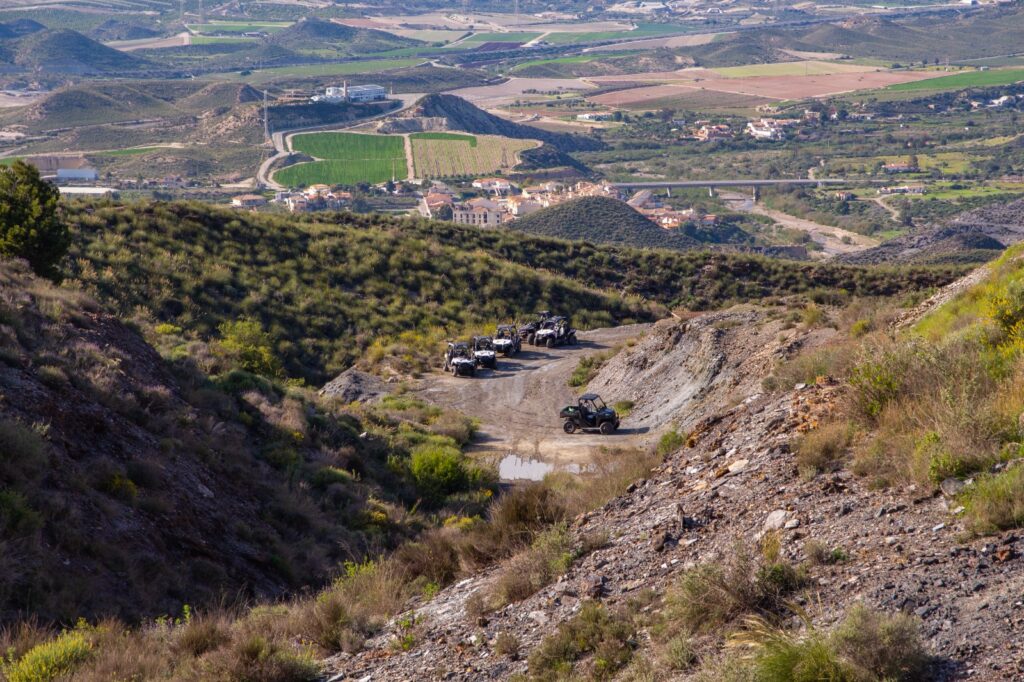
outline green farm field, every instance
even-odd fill
[[[899,91],[947,90],[973,87],[982,87],[1012,84],[1024,80],[1024,69],[998,69],[986,71],[972,71],[942,76],[935,78],[904,83],[889,86],[888,90]]]
[[[403,140],[400,136],[380,135],[366,135],[351,133],[311,133],[295,136],[292,140],[293,149],[311,156],[319,160],[288,167],[276,172],[273,178],[278,182],[291,186],[318,184],[355,184],[360,182],[377,183],[406,176],[406,163]]]
[[[450,133],[418,133],[410,135],[415,175],[422,178],[432,178],[482,174],[508,169],[517,164],[519,152],[537,146],[537,142],[530,140],[520,140],[488,135],[475,136]]]

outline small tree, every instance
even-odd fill
[[[274,354],[270,337],[256,320],[249,319],[223,322],[218,328],[222,337],[215,347],[218,354],[226,358],[237,368],[251,373],[270,377],[279,375],[281,371],[280,362]]]
[[[59,198],[59,193],[56,187],[42,179],[36,168],[20,160],[8,167],[0,168],[0,255],[26,259],[37,274],[55,280],[61,279],[58,266],[70,246],[70,233],[57,215]]]

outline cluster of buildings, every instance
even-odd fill
[[[273,200],[269,202],[283,206],[290,212],[296,213],[309,211],[338,210],[350,204],[352,200],[352,193],[344,191],[333,190],[329,185],[317,184],[309,187],[302,191],[287,191],[277,192]],[[269,204],[265,196],[258,194],[244,194],[233,197],[231,201],[233,207],[246,209],[256,209]]]
[[[746,132],[752,137],[757,140],[779,141],[786,139],[786,128],[796,125],[802,121],[799,119],[792,119],[760,118],[760,119],[748,122],[746,128]]]
[[[692,209],[679,210],[666,206],[649,190],[641,190],[628,199],[614,186],[606,182],[580,182],[569,184],[551,181],[520,188],[505,178],[481,178],[473,181],[472,186],[492,196],[460,200],[450,188],[440,182],[434,182],[421,201],[421,213],[427,217],[447,218],[456,223],[485,227],[492,227],[507,223],[545,208],[583,197],[601,196],[623,201],[664,229],[676,229],[689,221],[704,226],[717,224],[718,216],[696,212]]]
[[[324,94],[313,95],[311,101],[332,104],[347,103],[359,103],[388,100],[388,91],[383,86],[372,84],[349,86],[346,80],[341,87],[334,86],[326,88]]]
[[[289,211],[294,213],[311,211],[334,210],[340,209],[350,204],[352,200],[351,192],[336,190],[325,184],[314,184],[300,192],[279,192],[275,194],[274,203],[284,205]]]
[[[878,194],[883,196],[894,195],[921,195],[925,194],[926,190],[925,186],[920,184],[913,185],[891,186],[882,187],[877,190]]]
[[[474,180],[471,186],[492,196],[461,201],[444,183],[435,182],[424,195],[421,204],[421,213],[429,217],[445,216],[450,208],[452,221],[461,224],[484,226],[492,226],[512,221],[540,210],[570,200],[587,196],[605,196],[621,199],[618,190],[607,183],[580,182],[569,185],[553,181],[520,188],[515,184],[504,178],[491,177]]]
[[[718,223],[718,216],[714,214],[704,214],[696,211],[692,208],[680,210],[667,206],[650,190],[643,189],[635,193],[626,203],[653,222],[664,229],[678,229],[686,223],[691,222],[703,227],[711,227]]]

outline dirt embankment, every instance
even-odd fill
[[[499,361],[499,370],[468,379],[438,373],[427,376],[416,390],[418,395],[437,404],[461,411],[480,420],[481,439],[474,450],[478,456],[500,458],[509,456],[561,465],[586,465],[599,447],[652,447],[667,428],[684,430],[757,391],[762,377],[767,375],[778,358],[804,343],[818,343],[835,333],[828,329],[805,332],[786,328],[786,323],[757,308],[737,308],[683,320],[668,319],[653,325],[635,325],[580,333],[580,345],[549,349],[526,346],[520,355]],[[569,378],[583,357],[613,353],[585,390],[598,393],[609,404],[627,400],[635,404],[616,435],[564,434],[558,415],[560,408],[575,401],[577,392],[568,385]]]
[[[821,628],[831,628],[858,602],[889,612],[904,611],[921,619],[921,635],[936,659],[931,679],[1015,680],[1023,668],[1019,653],[1020,599],[1024,585],[1020,553],[1024,543],[1013,533],[967,541],[953,500],[909,488],[884,492],[870,489],[848,470],[808,479],[799,475],[791,450],[794,439],[835,409],[839,388],[827,382],[772,396],[750,388],[759,377],[756,364],[771,357],[767,347],[748,360],[734,355],[769,335],[774,324],[753,312],[734,311],[655,328],[635,348],[662,349],[666,364],[647,364],[624,355],[604,372],[602,380],[649,381],[648,403],[657,404],[675,393],[653,377],[679,381],[688,370],[671,371],[668,353],[717,369],[692,380],[692,386],[707,387],[703,403],[688,415],[715,414],[693,425],[690,442],[617,499],[574,520],[569,532],[577,545],[597,533],[609,542],[573,565],[550,586],[481,618],[466,606],[472,596],[489,592],[505,566],[499,565],[447,588],[428,602],[418,602],[356,655],[342,654],[326,663],[337,679],[505,679],[526,671],[528,654],[592,598],[614,609],[648,589],[663,596],[689,567],[728,559],[738,541],[752,547],[768,528],[779,530],[782,556],[794,563],[806,561],[805,542],[812,540],[844,551],[845,560],[830,565],[808,565],[807,615]],[[510,659],[494,646],[501,633],[515,634],[522,656]],[[651,642],[644,630],[636,643],[642,656]],[[395,642],[404,637],[411,650],[399,654]],[[814,342],[809,336],[794,336],[789,344]],[[664,414],[679,417],[678,409],[666,402]],[[416,622],[414,637],[401,625]]]

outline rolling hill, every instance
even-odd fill
[[[511,229],[544,236],[587,241],[593,243],[604,243],[653,248],[689,249],[702,248],[702,243],[677,230],[669,231],[659,227],[624,202],[606,197],[584,197],[543,209],[510,224]]]
[[[269,40],[270,44],[300,52],[316,52],[331,51],[341,55],[353,56],[396,49],[414,47],[424,45],[421,41],[401,37],[383,31],[356,28],[308,16],[287,28],[274,34]]]
[[[23,68],[53,74],[81,76],[115,75],[119,74],[139,76],[141,72],[155,69],[155,65],[148,61],[108,47],[73,30],[47,30],[34,33],[18,40],[13,57],[14,64]]]
[[[484,135],[497,135],[517,139],[534,139],[550,145],[563,152],[600,150],[605,148],[604,143],[594,138],[566,133],[556,133],[508,121],[484,111],[464,99],[454,95],[444,94],[432,94],[425,97],[406,115],[414,117],[445,118],[449,129]]]
[[[992,9],[970,9],[947,14],[940,19],[933,14],[899,19],[866,17],[802,28],[788,29],[767,29],[757,32],[758,37],[767,37],[778,47],[800,50],[833,52],[855,56],[899,60],[966,59],[1013,54],[1019,51],[1019,37],[1024,27],[1024,12],[1018,4]]]

